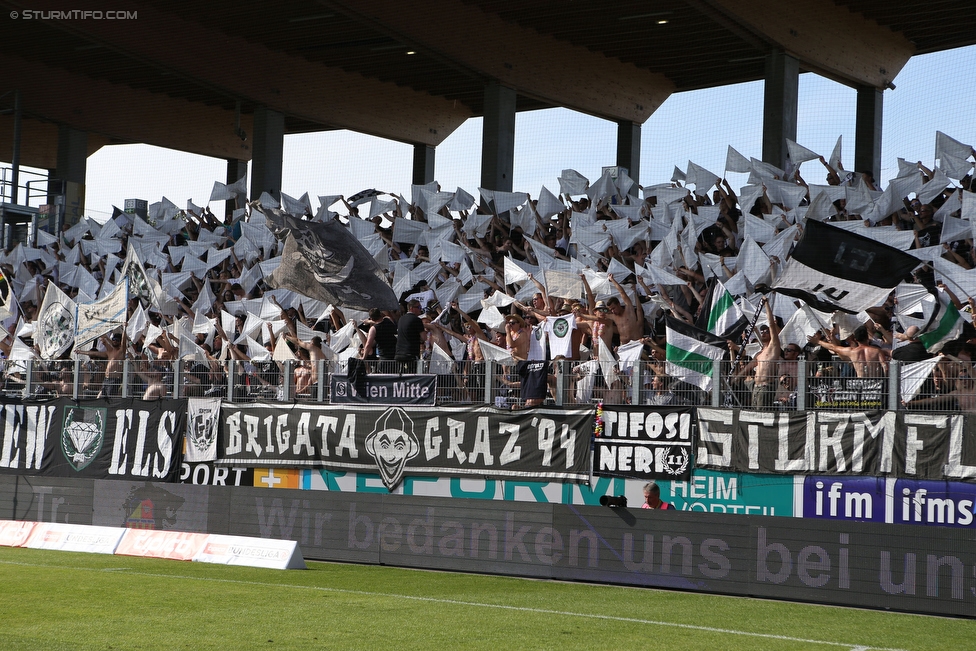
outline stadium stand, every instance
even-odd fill
[[[877,407],[892,409],[973,411],[976,337],[973,327],[973,147],[937,133],[935,170],[906,162],[885,189],[877,188],[869,175],[842,170],[838,149],[827,159],[789,140],[790,164],[785,171],[730,150],[722,176],[691,163],[668,182],[639,188],[625,173],[590,180],[570,169],[557,178],[558,193],[479,191],[481,202],[461,188],[449,193],[435,183],[414,186],[410,200],[371,189],[348,197],[322,197],[316,212],[306,196],[246,200],[246,184],[215,184],[211,200],[234,200],[240,207],[227,219],[189,202],[184,210],[164,198],[142,215],[119,211],[105,224],[86,219],[55,234],[39,230],[3,254],[5,391],[9,396],[136,397],[220,396],[232,400],[329,401],[329,378],[352,371],[362,373],[414,371],[438,376],[438,404],[487,403],[502,407],[579,403],[754,406],[770,409]],[[423,332],[420,359],[398,366],[376,341],[384,321],[397,320],[412,299],[418,302]],[[799,174],[800,163],[816,160],[824,165],[825,183],[807,183]],[[360,244],[340,245],[321,229],[338,228]],[[748,183],[735,191],[727,172],[749,173]],[[383,282],[384,298],[363,289],[378,276]]]

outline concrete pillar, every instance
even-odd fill
[[[236,159],[226,159],[227,166],[226,183],[228,185],[235,183],[247,174],[247,161]],[[234,210],[238,207],[244,208],[242,200],[237,202],[233,201],[225,201],[225,217],[232,217]]]
[[[38,224],[50,233],[55,233],[59,232],[62,224],[62,217],[60,209],[61,197],[64,191],[63,182],[57,176],[56,169],[52,168],[47,168],[47,197],[45,203],[49,206],[55,206],[53,210],[49,208],[48,218],[46,222],[42,220]]]
[[[85,184],[88,149],[88,132],[78,130],[65,125],[60,125],[58,133],[58,145],[55,174],[61,180]]]
[[[85,199],[85,188],[88,148],[88,132],[78,130],[66,125],[60,125],[58,133],[58,145],[55,174],[55,178],[64,182],[65,203],[64,208],[64,222],[70,225],[76,224],[84,215]]]
[[[641,147],[641,125],[625,120],[617,121],[617,166],[627,168],[629,177],[634,180],[634,185],[630,190],[630,195],[639,196],[640,153]]]
[[[785,167],[787,159],[786,139],[796,140],[798,106],[799,61],[781,51],[773,51],[766,57],[763,126],[763,161],[781,168]]]
[[[871,171],[876,182],[880,184],[881,156],[883,112],[883,91],[873,87],[859,86],[857,90],[856,111],[854,170],[858,172]]]
[[[284,114],[262,107],[257,107],[254,112],[253,129],[254,130],[250,197],[257,200],[264,191],[279,200],[282,182],[282,171],[284,124]]]
[[[516,90],[499,85],[493,81],[486,86],[484,96],[484,111],[481,176],[482,187],[493,190],[511,192],[513,188],[515,130],[516,100]]]
[[[412,183],[416,185],[424,185],[435,180],[435,148],[421,143],[414,143]]]

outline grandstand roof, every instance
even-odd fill
[[[286,133],[349,129],[396,140],[437,145],[469,117],[482,115],[484,85],[492,79],[518,90],[518,111],[563,106],[606,118],[641,123],[673,92],[763,79],[766,53],[782,49],[801,60],[801,70],[814,71],[854,86],[886,87],[912,55],[976,44],[976,16],[968,0],[617,0],[521,0],[429,0],[421,3],[384,0],[282,0],[272,3],[248,0],[191,3],[163,0],[124,3],[128,19],[65,18],[37,12],[61,11],[59,3],[38,0],[27,3],[3,1],[0,56],[5,72],[0,94],[20,89],[24,114],[22,163],[47,168],[55,167],[58,123],[89,132],[91,151],[107,143],[142,142],[223,158],[250,159],[249,143],[235,135],[236,124],[249,133],[254,107],[263,105],[286,115]],[[0,151],[10,151],[10,114],[0,117]],[[10,107],[9,95],[0,104]]]

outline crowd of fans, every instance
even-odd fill
[[[414,187],[411,200],[372,190],[348,197],[325,197],[314,215],[307,199],[262,197],[249,203],[231,190],[241,208],[225,219],[190,203],[184,211],[164,199],[143,216],[118,211],[105,225],[88,220],[7,248],[0,265],[6,283],[1,350],[7,359],[6,390],[19,392],[26,384],[24,359],[35,359],[32,390],[71,396],[75,360],[80,360],[79,393],[91,397],[120,396],[124,360],[130,360],[129,395],[150,399],[172,394],[176,360],[184,395],[227,396],[226,360],[238,361],[233,387],[257,400],[317,397],[323,368],[344,372],[349,359],[363,359],[368,372],[403,373],[426,369],[439,375],[443,400],[495,403],[500,406],[532,406],[553,399],[560,389],[568,402],[707,404],[707,393],[677,377],[667,363],[666,316],[697,323],[719,285],[729,292],[751,326],[728,341],[728,370],[721,388],[736,404],[764,409],[797,405],[798,360],[806,360],[806,385],[819,404],[846,400],[866,404],[885,393],[890,360],[911,364],[939,357],[906,401],[908,407],[975,410],[973,300],[968,271],[976,267],[972,228],[972,147],[959,146],[933,169],[901,161],[899,173],[882,192],[870,174],[848,172],[820,156],[824,184],[807,183],[795,167],[784,171],[752,159],[747,183],[736,192],[728,180],[692,164],[666,183],[637,188],[623,171],[608,172],[593,184],[571,169],[563,172],[558,196],[544,187],[539,195],[482,191],[480,205],[464,191],[445,192],[435,184]],[[827,221],[918,255],[921,266],[883,303],[856,315],[822,314],[787,296],[768,292],[803,232],[805,218]],[[283,248],[268,223],[279,210],[311,221],[336,220],[349,227],[384,270],[401,303],[400,311],[358,310],[323,303],[268,283]],[[38,317],[47,291],[54,285],[80,305],[104,299],[121,283],[124,268],[131,279],[126,325],[88,341],[76,341],[53,360],[43,358],[39,339],[65,324]],[[964,317],[954,336],[935,345],[925,344],[926,296],[945,296]],[[132,255],[138,258],[147,282],[132,284]],[[486,361],[495,363],[500,372],[485,374]]]

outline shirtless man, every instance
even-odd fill
[[[531,333],[531,329],[526,327],[524,320],[518,315],[511,314],[505,317],[505,324],[506,346],[516,361],[523,361],[527,359]]]
[[[610,310],[604,301],[597,301],[593,307],[590,314],[581,314],[577,316],[577,322],[584,321],[583,326],[588,325],[591,337],[591,359],[598,359],[600,346],[606,346],[608,350],[612,351],[612,341],[616,328],[615,322],[610,317]]]
[[[608,274],[608,279],[620,294],[623,302],[614,296],[607,301],[607,306],[610,310],[609,317],[614,323],[618,332],[621,345],[640,339],[643,333],[642,314],[640,319],[633,302],[624,288],[614,279],[613,274]]]
[[[463,385],[468,392],[467,400],[474,400],[474,391],[482,391],[484,384],[484,356],[480,345],[480,341],[489,341],[487,337],[479,324],[475,321],[465,312],[461,310],[456,302],[452,302],[451,307],[460,314],[464,322],[463,328],[464,334],[459,334],[448,328],[438,325],[445,334],[455,337],[465,343],[467,353],[462,373],[463,379]]]
[[[783,349],[783,360],[780,361],[778,370],[779,376],[777,393],[775,399],[776,404],[786,404],[790,402],[791,396],[795,396],[797,381],[797,361],[803,352],[801,347],[795,343],[789,343]]]
[[[125,356],[125,334],[124,329],[122,333],[113,333],[111,337],[103,336],[99,338],[105,349],[104,351],[87,351],[83,353],[91,358],[101,358],[106,360],[105,374],[101,389],[97,397],[100,398],[117,397],[121,396],[121,387],[123,363]]]
[[[517,362],[515,372],[521,379],[521,397],[524,408],[533,407],[543,404],[546,396],[548,373],[548,362],[541,361],[537,358],[532,361],[528,361],[534,326],[516,314],[511,314],[505,317],[506,339],[506,345],[513,358]],[[534,322],[538,321],[533,317],[529,317]]]
[[[582,323],[580,318],[583,312],[583,306],[578,302],[573,302],[569,304],[570,313],[576,317],[576,327],[572,332],[571,346],[570,350],[571,354],[568,359],[572,361],[578,361],[580,358],[580,350],[583,340],[585,334],[591,334],[588,324]]]
[[[587,325],[591,336],[591,357],[595,359],[598,355],[599,347],[604,345],[611,349],[613,336],[616,331],[616,322],[610,318],[609,308],[604,301],[595,301],[594,296],[585,276],[581,274],[582,279],[589,309],[589,314],[577,314],[577,325],[585,330]]]
[[[890,353],[870,343],[870,340],[866,326],[862,325],[855,329],[852,337],[855,347],[844,347],[830,342],[819,332],[809,339],[813,343],[818,344],[844,360],[852,363],[858,378],[867,379],[878,379],[886,376],[890,357]]]
[[[772,311],[771,303],[767,300],[765,305],[768,325],[759,326],[759,337],[762,347],[751,362],[740,373],[745,375],[754,370],[754,382],[752,396],[752,408],[772,408],[776,394],[779,377],[779,364],[782,357],[782,347],[779,339],[780,327]]]
[[[326,360],[327,358],[322,349],[322,338],[319,336],[315,336],[307,343],[300,340],[297,336],[290,335],[285,335],[286,340],[307,351],[309,357],[310,371],[311,371],[308,383],[308,387],[313,387],[317,385],[319,368],[318,360]]]
[[[429,326],[427,330],[430,340],[432,346],[436,346],[440,348],[449,356],[453,358],[453,353],[446,336],[450,331],[440,324],[436,322],[432,317]],[[436,317],[436,314],[432,316]]]
[[[310,395],[312,372],[310,368],[309,355],[304,349],[300,349],[296,355],[297,359],[294,369],[295,385],[295,396]]]
[[[956,398],[956,407],[961,411],[969,413],[976,413],[976,381],[968,373],[960,373],[956,381],[956,385],[954,391],[950,393]]]
[[[169,387],[165,381],[166,365],[158,362],[150,364],[144,372],[136,373],[146,382],[146,388],[142,398],[144,400],[151,400],[163,398],[167,396]]]

